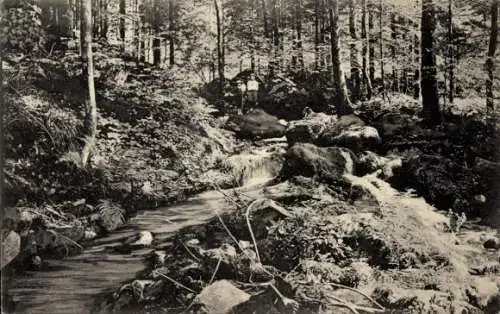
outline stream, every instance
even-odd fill
[[[168,238],[184,227],[202,224],[214,216],[217,211],[223,211],[227,206],[222,194],[217,191],[207,191],[194,196],[185,201],[172,206],[139,212],[128,221],[126,225],[105,237],[94,240],[81,254],[57,260],[45,260],[47,266],[40,271],[28,271],[14,276],[9,291],[16,305],[15,313],[65,314],[72,313],[77,314],[91,313],[99,297],[115,291],[125,282],[133,278],[136,273],[145,270],[144,257],[154,250],[168,247],[169,243]],[[281,166],[278,156],[283,152],[286,145],[281,139],[271,143],[266,143],[261,147],[255,147],[229,158],[229,162],[233,164],[233,170],[239,173],[241,187],[226,190],[229,191],[244,191],[247,195],[256,197],[262,193],[262,187],[277,175]],[[126,254],[120,253],[117,249],[123,245],[123,241],[137,235],[141,231],[150,231],[154,236],[153,246],[136,250]]]

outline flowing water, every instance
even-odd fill
[[[16,304],[15,313],[72,314],[90,313],[98,297],[116,290],[123,282],[133,278],[135,274],[145,268],[144,258],[153,248],[137,250],[126,254],[119,253],[116,248],[121,247],[124,240],[134,237],[141,231],[149,231],[153,233],[156,243],[162,243],[163,246],[168,245],[168,238],[183,227],[201,224],[214,216],[216,211],[223,211],[227,206],[222,194],[217,191],[209,191],[197,195],[179,204],[154,210],[142,211],[130,219],[124,227],[103,238],[97,239],[81,254],[59,260],[47,260],[48,266],[41,271],[28,271],[13,278],[9,292]],[[233,190],[240,190],[251,196],[257,196],[262,193],[262,187],[278,173],[280,166],[278,159],[274,158],[284,143],[277,143],[232,157],[230,162],[240,178],[241,187]]]

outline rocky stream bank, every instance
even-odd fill
[[[372,111],[361,108],[358,115],[339,117],[309,111],[304,119],[290,122],[285,128],[282,121],[258,111],[228,122],[225,126],[246,138],[257,139],[285,135],[288,148],[284,151],[273,180],[262,186],[226,190],[216,187],[217,201],[207,222],[183,228],[167,240],[155,239],[147,256],[147,268],[96,305],[96,311],[103,313],[344,313],[497,313],[499,309],[499,243],[497,230],[486,225],[496,225],[495,186],[491,181],[498,164],[493,160],[485,160],[484,155],[494,156],[488,143],[494,143],[494,137],[483,123],[472,118],[461,122],[450,122],[435,130],[420,129],[417,115],[396,115],[389,112],[373,117]],[[477,136],[489,139],[479,144]],[[475,128],[474,136],[470,136],[470,128]]]

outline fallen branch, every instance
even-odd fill
[[[340,304],[336,304],[336,303],[337,302],[331,303],[339,306],[343,306],[349,309],[352,313],[357,314],[359,314],[358,310],[360,310],[366,313],[385,313],[385,310],[381,309],[377,309],[368,307],[360,306],[353,304],[335,296],[329,295],[328,294],[327,298],[330,298],[338,302]]]
[[[187,290],[188,291],[196,294],[196,291],[186,286],[170,277],[166,275],[155,270],[153,270],[153,273],[155,273],[161,276],[170,281],[176,285],[181,287]]]
[[[257,246],[257,242],[252,228],[249,216],[250,214],[251,209],[253,208],[254,204],[256,204],[257,200],[254,200],[248,207],[246,212],[245,215],[246,221],[254,246],[258,263],[262,263],[261,262],[259,251]]]
[[[216,267],[213,274],[212,275],[210,280],[208,284],[211,285],[219,269],[222,259],[222,257],[219,257]]]
[[[182,240],[179,240],[179,241],[185,249],[190,256],[198,262],[200,262],[200,259],[194,255],[195,254],[191,252],[191,251],[185,244]]]
[[[334,283],[333,283],[327,282],[329,283],[324,283],[338,288],[341,288],[349,290],[357,293],[363,296],[378,307],[382,310],[385,310],[385,306],[384,308],[382,305],[372,298],[365,293],[359,290],[345,285]]]

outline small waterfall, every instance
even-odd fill
[[[281,168],[285,151],[286,143],[279,143],[264,147],[254,147],[250,150],[228,157],[224,167],[226,172],[230,173],[233,178],[236,185],[241,186],[250,186],[265,183],[277,176]]]

